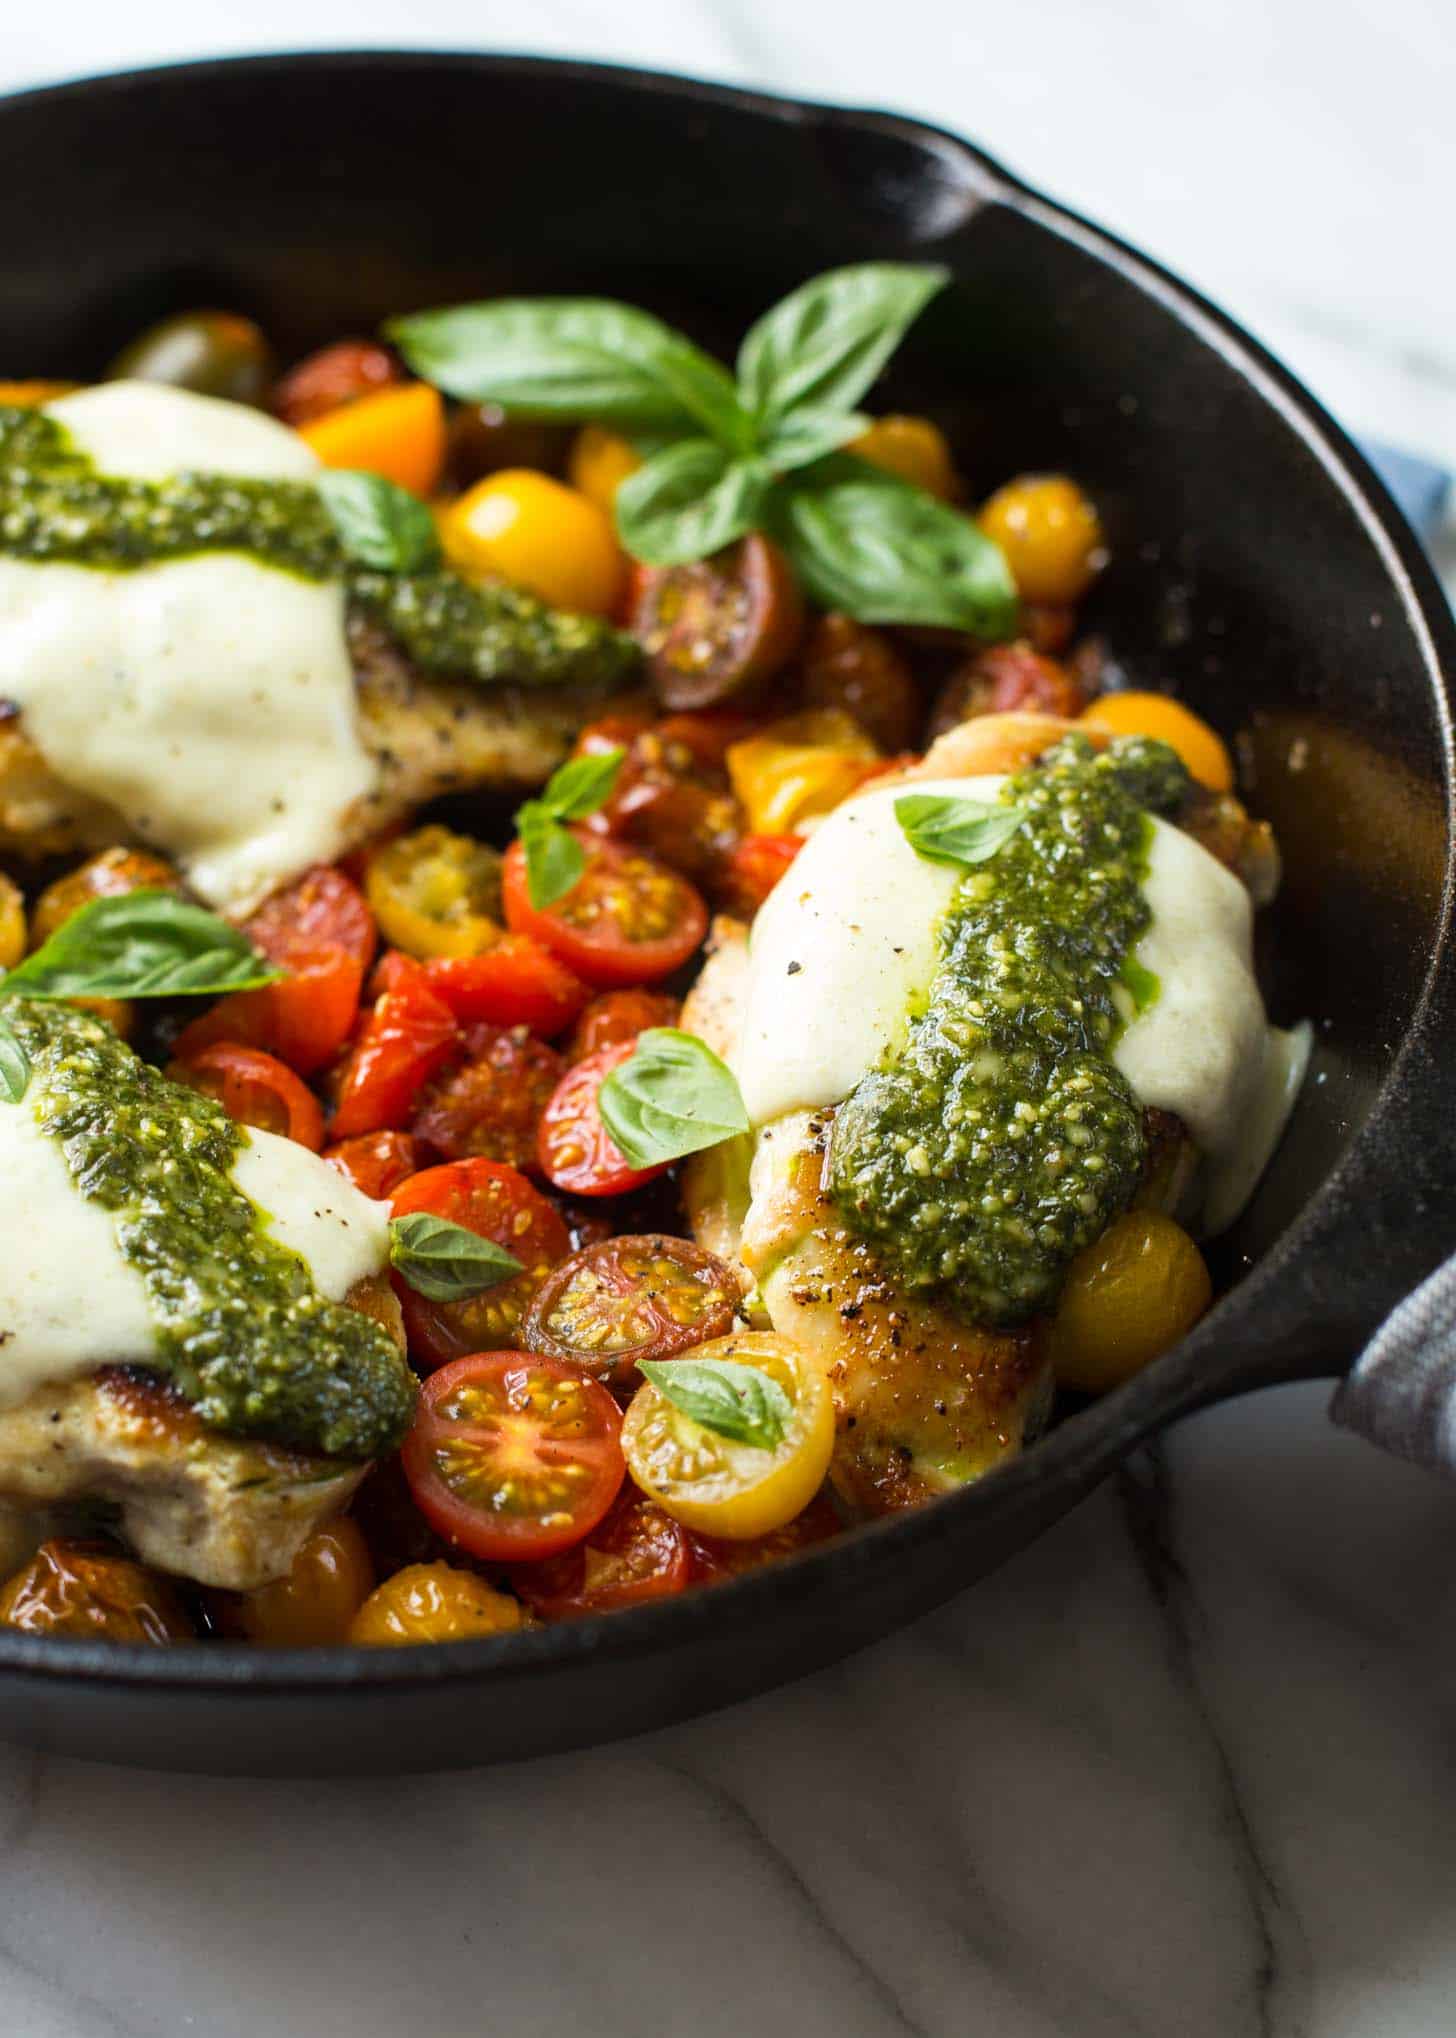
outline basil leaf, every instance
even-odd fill
[[[868,262],[831,271],[811,280],[775,305],[751,328],[739,352],[737,367],[740,400],[756,420],[768,420],[807,405],[844,412],[853,408],[877,378],[915,318],[948,281],[950,272],[942,266]]]
[[[571,891],[584,872],[586,857],[580,844],[541,801],[528,801],[515,816],[522,845],[530,906],[541,912]]]
[[[320,472],[315,484],[348,558],[381,571],[414,572],[437,562],[440,548],[434,520],[427,506],[419,498],[379,475],[360,471],[339,469]]]
[[[8,1025],[0,1018],[0,1096],[13,1105],[20,1103],[25,1095],[32,1073],[29,1058],[22,1044]]]
[[[138,890],[131,893],[95,899],[72,916],[37,950],[0,981],[0,995],[21,995],[43,999],[82,997],[146,998],[179,995],[218,995],[253,988],[273,980],[281,973],[256,953],[244,933],[220,918],[163,890]]]
[[[650,1028],[639,1036],[633,1053],[608,1074],[597,1091],[597,1108],[607,1132],[633,1167],[655,1166],[716,1144],[751,1128],[733,1072],[699,1038],[675,1028]]]
[[[775,474],[783,474],[807,465],[837,450],[865,431],[872,421],[861,413],[812,408],[805,406],[767,424],[759,435],[759,456]]]
[[[895,799],[895,816],[916,854],[929,861],[968,867],[991,859],[1020,828],[1026,817],[1024,809],[1013,805],[990,804],[955,796],[910,793]]]
[[[449,1301],[464,1299],[505,1281],[523,1270],[521,1262],[491,1240],[440,1217],[418,1211],[390,1221],[390,1263],[416,1292],[432,1300]]]
[[[626,752],[623,746],[612,747],[570,759],[551,776],[536,803],[544,806],[553,817],[561,821],[581,820],[598,810],[612,794]]]
[[[1003,554],[970,518],[912,486],[841,453],[783,484],[777,496],[778,533],[815,602],[866,622],[907,624],[958,629],[991,641],[1013,635],[1018,614],[1015,589]]]
[[[703,559],[745,534],[758,522],[772,477],[757,460],[735,459],[711,438],[684,439],[653,456],[621,483],[615,499],[617,531],[626,550],[649,566],[668,567]]]
[[[761,1368],[731,1360],[686,1360],[640,1361],[639,1370],[671,1404],[703,1427],[736,1441],[767,1450],[773,1450],[787,1435],[794,1409],[786,1391]]]
[[[646,312],[611,300],[562,297],[494,300],[411,315],[391,321],[385,329],[414,371],[458,398],[499,403],[516,416],[683,428],[695,424],[736,447],[743,440],[745,424],[729,373],[680,334]]]

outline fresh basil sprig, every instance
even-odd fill
[[[633,1167],[656,1166],[714,1145],[751,1129],[736,1079],[725,1063],[695,1036],[674,1028],[650,1028],[639,1035],[633,1053],[608,1073],[597,1091],[597,1106],[605,1129]]]
[[[390,1264],[415,1291],[431,1300],[452,1301],[469,1298],[522,1272],[522,1262],[491,1240],[450,1221],[428,1213],[416,1212],[394,1218],[390,1225]]]
[[[814,598],[865,621],[948,627],[993,640],[1013,634],[1017,612],[1015,589],[1003,554],[968,516],[840,450],[867,426],[857,407],[918,315],[947,284],[949,271],[935,265],[864,263],[830,271],[807,282],[765,313],[743,339],[735,378],[678,332],[633,307],[602,299],[507,299],[418,314],[392,321],[388,333],[417,373],[460,398],[492,401],[521,416],[615,423],[633,434],[646,458],[615,496],[618,531],[627,550],[650,566],[673,567],[706,557],[753,529],[769,530],[785,547]]]
[[[129,893],[95,899],[73,915],[38,949],[0,980],[0,995],[52,1000],[84,997],[134,999],[174,996],[215,996],[255,988],[275,979],[281,973],[257,954],[245,933],[217,916],[164,890],[140,889]]]
[[[794,1411],[787,1392],[763,1370],[731,1359],[639,1361],[639,1370],[668,1401],[698,1424],[730,1439],[772,1451],[787,1435]]]
[[[1026,810],[1014,805],[990,804],[955,796],[911,793],[900,796],[894,803],[895,816],[915,852],[927,861],[967,867],[990,860],[1023,825]]]
[[[438,534],[429,508],[417,497],[378,474],[337,468],[319,473],[315,484],[345,552],[350,559],[373,570],[406,573],[418,571],[437,563],[440,553]]]
[[[525,860],[528,897],[534,910],[545,910],[573,888],[585,870],[585,853],[564,824],[583,819],[600,808],[611,796],[626,751],[620,745],[569,760],[554,773],[538,797],[524,803],[514,816]]]
[[[32,1074],[30,1060],[23,1045],[6,1022],[0,1018],[0,1095],[9,1103],[18,1104],[26,1093]]]

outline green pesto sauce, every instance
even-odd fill
[[[1156,994],[1156,982],[1129,962],[1150,917],[1143,891],[1152,828],[1146,809],[1172,811],[1187,789],[1187,774],[1171,749],[1143,739],[1123,739],[1096,757],[1085,738],[1071,737],[1005,786],[1000,797],[1026,809],[1027,821],[991,861],[966,872],[939,927],[939,958],[926,1003],[888,1064],[865,1077],[836,1115],[830,1155],[830,1191],[848,1222],[881,1250],[908,1289],[933,1291],[970,1324],[1013,1325],[1055,1302],[1068,1263],[1131,1200],[1145,1157],[1141,1107],[1110,1057],[1128,1007]]]
[[[263,1231],[259,1212],[229,1176],[243,1133],[217,1103],[170,1081],[131,1052],[105,1023],[69,1008],[18,999],[7,1002],[6,1017],[33,1062],[32,1083],[23,1104],[60,1149],[79,1193],[115,1215],[121,1252],[143,1279],[156,1329],[155,1369],[169,1376],[209,1428],[344,1459],[365,1460],[397,1447],[411,1421],[415,1400],[414,1378],[386,1329],[356,1311],[319,1295],[302,1258]]]
[[[473,584],[446,568],[394,574],[365,569],[347,558],[319,492],[308,483],[186,472],[155,482],[105,475],[74,447],[62,425],[42,411],[0,405],[0,555],[122,572],[206,552],[239,551],[308,580],[345,580],[352,604],[395,638],[406,655],[421,669],[486,683],[612,685],[630,678],[641,658],[635,641],[594,617],[562,613],[515,589]]]

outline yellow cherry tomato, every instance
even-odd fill
[[[570,451],[567,472],[571,486],[591,501],[609,517],[613,515],[617,490],[623,481],[642,464],[640,456],[627,438],[596,425],[587,425],[577,433]]]
[[[442,521],[442,539],[448,559],[464,574],[503,579],[564,610],[607,616],[616,609],[627,567],[609,515],[586,495],[544,474],[526,469],[508,469],[488,476],[460,498]]]
[[[1231,756],[1221,738],[1206,722],[1176,700],[1162,694],[1131,690],[1107,694],[1094,701],[1080,717],[1085,725],[1116,735],[1136,735],[1159,739],[1176,751],[1196,781],[1218,793],[1231,792],[1235,778]]]
[[[472,1639],[514,1631],[528,1624],[520,1602],[491,1587],[475,1574],[440,1562],[411,1565],[394,1574],[371,1593],[351,1622],[347,1638],[358,1645],[393,1646]]]
[[[343,1516],[316,1529],[304,1542],[285,1577],[242,1595],[235,1612],[241,1635],[256,1645],[268,1647],[322,1646],[346,1641],[355,1617],[375,1586],[374,1569],[361,1531],[353,1520]]]
[[[435,823],[384,843],[367,860],[365,892],[385,942],[420,960],[477,955],[494,946],[501,936],[501,854],[493,848]]]
[[[940,429],[927,417],[893,414],[876,419],[863,434],[848,443],[844,450],[924,490],[941,500],[951,500],[956,492],[956,477],[949,445]]]
[[[0,406],[24,408],[41,406],[73,392],[82,385],[66,381],[33,379],[25,380],[0,381]]]
[[[26,918],[23,894],[10,878],[0,872],[0,969],[9,970],[20,961],[26,950]]]
[[[753,833],[786,833],[804,820],[830,811],[863,781],[881,757],[878,749],[854,718],[842,709],[812,709],[770,724],[763,732],[727,747],[725,761],[733,791],[746,810],[748,830]]]
[[[446,448],[446,423],[443,399],[431,385],[418,382],[389,387],[345,404],[299,427],[299,433],[325,466],[366,471],[380,475],[423,498],[434,490],[443,470]]]
[[[1211,1278],[1197,1245],[1179,1225],[1154,1210],[1132,1210],[1117,1219],[1102,1236],[1073,1260],[1050,1332],[1050,1353],[1057,1379],[1063,1386],[1099,1394],[1119,1385],[1172,1347],[1206,1311],[1212,1298]]]
[[[730,1540],[748,1540],[777,1530],[802,1512],[824,1482],[834,1444],[834,1407],[828,1384],[810,1356],[774,1333],[747,1331],[715,1339],[682,1355],[685,1362],[726,1361],[759,1369],[782,1389],[791,1405],[782,1437],[770,1447],[743,1442],[722,1434],[688,1416],[651,1382],[638,1389],[624,1419],[620,1441],[633,1481],[667,1512],[690,1529]]]
[[[1059,475],[1026,475],[1013,480],[990,497],[980,512],[978,523],[1003,551],[1020,596],[1033,603],[1061,605],[1075,603],[1086,593],[1107,559],[1103,530],[1095,507],[1073,480]]]

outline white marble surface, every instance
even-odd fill
[[[942,1614],[822,1677],[721,1716],[626,1746],[503,1772],[355,1784],[281,1785],[154,1778],[0,1750],[0,2033],[17,2038],[239,2038],[496,2034],[500,2037],[893,2038],[1439,2038],[1456,2021],[1456,1785],[1450,1724],[1456,1693],[1455,1491],[1379,1457],[1325,1424],[1323,1389],[1286,1389],[1191,1421],[1032,1550]],[[210,50],[409,41],[577,51],[908,108],[973,133],[1014,166],[1162,254],[1270,338],[1354,427],[1456,464],[1456,267],[1448,258],[1456,160],[1456,21],[1447,0],[1053,0],[1019,11],[974,0],[794,0],[635,0],[631,8],[541,0],[527,13],[494,0],[133,1],[108,8],[73,2],[0,19],[0,86]]]

